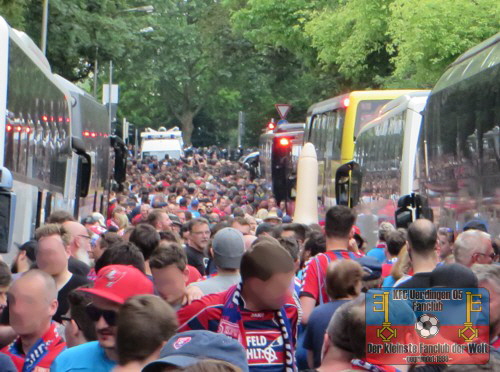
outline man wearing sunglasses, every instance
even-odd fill
[[[116,366],[117,359],[116,344],[116,327],[117,313],[126,300],[136,295],[153,294],[153,283],[141,272],[132,266],[116,265],[111,265],[100,269],[93,288],[82,288],[78,290],[90,295],[92,301],[86,308],[87,314],[95,325],[97,336],[97,341],[91,342],[68,349],[56,359],[51,368],[51,372],[68,372],[72,371],[85,372],[109,372]]]

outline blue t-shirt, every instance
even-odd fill
[[[9,356],[3,353],[0,353],[0,372],[17,372],[17,370],[15,366]]]
[[[389,276],[385,278],[382,284],[382,288],[385,288],[394,287],[394,285],[396,282],[395,278],[391,275],[389,275]]]
[[[103,349],[99,345],[98,341],[94,341],[70,348],[64,351],[56,358],[51,367],[50,371],[53,372],[104,372],[109,372],[116,366],[116,362],[112,361],[108,359]]]
[[[385,262],[387,258],[386,257],[384,248],[378,247],[374,247],[376,248],[372,248],[366,255],[366,256],[371,257],[377,259],[380,263],[384,263]]]
[[[316,307],[310,315],[305,333],[303,346],[307,350],[313,351],[314,355],[314,364],[313,368],[318,368],[321,363],[321,352],[325,333],[329,323],[335,311],[343,304],[350,300],[335,300]]]

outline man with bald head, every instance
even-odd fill
[[[438,240],[437,230],[435,226],[431,221],[424,219],[418,219],[409,226],[408,231],[408,252],[414,273],[413,277],[397,285],[398,288],[428,288],[430,285],[430,279],[431,273],[438,264],[437,242]]]
[[[40,270],[29,270],[13,283],[8,292],[10,324],[18,336],[11,344],[5,347],[2,351],[10,357],[19,371],[33,372],[50,368],[53,361],[65,348],[66,344],[57,331],[57,324],[51,320],[58,307],[56,283],[50,275]]]
[[[492,244],[491,236],[485,232],[478,230],[468,230],[461,233],[457,238],[454,244],[453,254],[456,262],[465,266],[470,267],[475,264],[492,264],[496,256],[495,255]]]
[[[70,243],[69,245],[71,256],[69,260],[69,270],[74,274],[85,276],[87,276],[90,270],[90,262],[89,253],[91,249],[90,242],[91,238],[87,229],[81,224],[75,221],[65,221],[62,225],[71,237]]]
[[[57,299],[59,304],[57,312],[54,316],[54,320],[60,323],[62,322],[61,316],[67,313],[69,309],[68,295],[73,290],[89,283],[87,277],[71,273],[69,269],[69,265],[71,237],[64,225],[52,224],[47,224],[38,228],[35,232],[35,236],[37,241],[36,256],[37,267],[41,270],[52,276],[56,284],[58,295]]]

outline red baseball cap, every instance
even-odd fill
[[[138,295],[147,294],[154,294],[153,283],[147,278],[145,274],[133,266],[119,265],[109,265],[100,270],[95,281],[93,288],[81,288],[79,290],[122,305],[128,298]]]

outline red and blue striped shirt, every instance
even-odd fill
[[[332,250],[319,254],[309,260],[304,271],[304,276],[302,280],[302,287],[300,296],[306,296],[314,298],[316,301],[316,305],[326,303],[330,301],[326,290],[326,274],[329,263],[333,261],[345,259],[354,259],[364,256],[360,254],[345,250]]]
[[[276,315],[276,311],[271,310],[258,312],[252,312],[240,306],[244,330],[249,367],[251,372],[283,372],[285,368],[285,352],[282,334]],[[178,331],[201,330],[218,331],[223,308],[225,304],[228,291],[208,295],[179,310],[177,314],[180,326]],[[284,306],[287,317],[291,324],[292,332],[291,343],[295,345],[297,335],[298,317],[298,306],[290,295]]]

